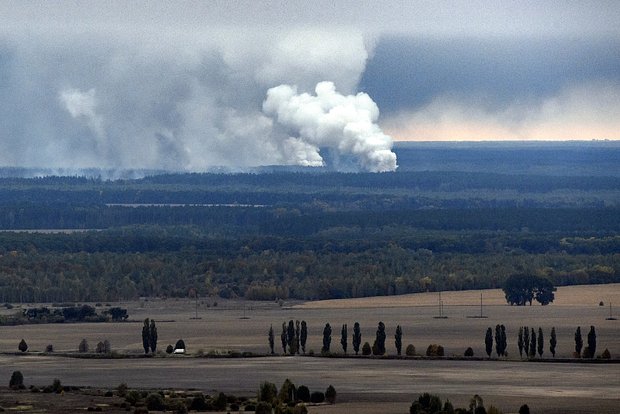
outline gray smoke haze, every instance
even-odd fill
[[[268,90],[281,84],[295,85],[301,91],[312,91],[319,82],[326,80],[334,81],[345,94],[354,92],[368,58],[367,46],[360,32],[352,31],[314,31],[310,29],[257,33],[232,32],[227,29],[211,30],[208,36],[189,36],[185,34],[168,34],[166,38],[142,36],[134,38],[112,32],[80,34],[63,32],[50,39],[36,34],[27,39],[6,34],[0,38],[0,101],[5,109],[0,114],[0,165],[11,166],[66,168],[161,169],[179,171],[202,171],[221,166],[236,169],[265,165],[319,165],[316,151],[304,156],[299,153],[316,144],[300,133],[291,134],[302,140],[295,149],[295,142],[276,129],[271,114],[263,112],[262,105]],[[318,144],[360,157],[359,166],[364,169],[379,170],[368,157],[367,150],[360,150],[359,145],[343,144],[332,138]]]
[[[442,2],[417,1],[295,0],[274,4],[257,0],[222,1],[172,0],[166,2],[109,0],[104,2],[19,0],[0,1],[0,166],[52,168],[56,171],[71,171],[88,168],[202,171],[216,167],[233,170],[266,165],[325,165],[385,172],[396,168],[390,135],[396,140],[565,139],[620,139],[620,2],[612,0],[586,2],[551,0],[528,2],[477,0]]]

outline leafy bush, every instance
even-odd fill
[[[206,411],[207,409],[207,403],[205,398],[203,394],[199,394],[195,395],[192,399],[189,408],[189,410],[194,411]]]
[[[117,386],[116,391],[117,389],[117,395],[120,397],[125,397],[127,393],[128,389],[128,387],[126,383],[121,383]]]
[[[444,350],[443,346],[435,344],[430,344],[432,345],[429,345],[426,352],[426,356],[433,357],[443,357],[444,355]]]
[[[306,406],[303,404],[298,404],[300,405],[296,405],[293,410],[293,414],[308,414],[308,410]]]
[[[272,414],[272,406],[270,403],[263,401],[259,401],[255,407],[255,414]],[[246,411],[248,406],[247,407],[246,405]]]
[[[126,393],[125,398],[125,399],[130,405],[134,406],[139,402],[141,398],[141,393],[136,390],[131,390]]]
[[[148,394],[145,400],[146,406],[148,410],[158,411],[162,411],[166,408],[164,402],[164,400],[161,394],[157,393],[152,393]]]
[[[310,392],[308,387],[304,385],[301,385],[297,390],[297,396],[298,400],[305,402],[309,402],[310,400]]]
[[[183,340],[181,339],[179,339],[176,343],[174,347],[174,350],[181,349],[186,349],[186,346]]]
[[[81,353],[86,353],[89,351],[89,347],[88,343],[86,339],[81,339],[83,340],[79,343],[78,350]]]
[[[409,344],[406,348],[405,352],[406,356],[415,356],[416,349],[415,348],[413,344]]]
[[[601,357],[603,359],[611,359],[611,355],[609,350],[607,349],[605,349],[602,354]]]
[[[365,342],[362,347],[362,355],[366,356],[371,355],[372,351],[370,344],[367,342]]]
[[[277,398],[277,394],[278,394],[276,385],[272,383],[265,381],[259,385],[258,401],[262,401],[267,402],[271,404],[273,400]]]
[[[310,402],[315,403],[323,403],[325,400],[325,395],[324,393],[319,391],[315,391],[314,393],[313,391],[310,397]]]
[[[49,353],[53,352],[53,346],[52,344],[48,344],[46,347],[46,348],[45,352]]]
[[[296,398],[297,391],[295,385],[287,378],[284,382],[280,390],[278,397],[281,402],[286,404],[290,402],[295,402]]]
[[[325,398],[330,404],[334,404],[336,400],[336,392],[335,388],[331,385],[329,385],[325,393]]]
[[[168,354],[172,354],[174,350],[173,346],[170,343],[166,348],[166,353]]]
[[[25,387],[23,382],[24,378],[22,373],[20,372],[22,371],[14,371],[11,376],[10,380],[9,385],[10,388],[15,390],[18,389],[24,389]]]
[[[474,352],[472,348],[470,347],[469,347],[465,350],[464,355],[466,357],[472,357],[474,356]]]
[[[213,400],[213,406],[217,411],[224,410],[226,409],[227,401],[226,395],[222,392],[220,392],[217,397]]]
[[[18,349],[22,352],[26,352],[28,348],[28,346],[24,339],[21,339],[20,343],[18,345]]]
[[[63,388],[60,380],[58,379],[54,379],[51,387],[53,392],[60,394],[63,390]]]
[[[439,397],[428,393],[420,394],[416,402],[415,400],[410,407],[410,414],[432,414],[440,412],[442,409],[442,403]]]

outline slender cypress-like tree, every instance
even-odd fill
[[[523,344],[524,346],[523,339],[523,328],[522,325],[519,329],[518,334],[518,347],[521,359],[523,356]]]
[[[348,335],[347,324],[343,324],[342,326],[341,333],[341,338],[340,342],[343,350],[345,354],[347,353],[348,341]]]
[[[524,326],[524,350],[525,356],[528,357],[529,355],[529,350],[528,352],[530,342],[529,333],[530,332],[528,327],[526,326]]]
[[[354,322],[354,328],[352,341],[353,349],[356,355],[358,355],[360,349],[361,341],[361,331],[360,326],[358,322]]]
[[[296,353],[299,354],[300,352],[300,343],[301,331],[300,322],[301,321],[297,320],[295,322],[295,345]]]
[[[274,354],[275,338],[274,330],[272,325],[270,325],[270,328],[268,334],[268,338],[270,350],[271,354]]]
[[[580,327],[577,327],[574,337],[575,341],[575,352],[578,357],[579,355],[580,357],[583,346],[583,341]]]
[[[496,353],[498,357],[503,356],[502,343],[501,332],[501,328],[499,324],[497,324],[495,330],[495,341]]]
[[[145,354],[148,354],[150,349],[150,322],[149,318],[144,319],[144,324],[142,330],[142,341]]]
[[[588,357],[590,358],[594,358],[596,350],[596,336],[595,327],[591,325],[588,335],[587,339],[588,341]]]
[[[507,337],[505,324],[504,326],[503,324],[500,326],[501,330],[501,336],[502,348],[502,352],[503,356],[507,357]]]
[[[540,357],[542,358],[542,357],[544,350],[544,343],[543,332],[541,327],[540,326],[538,330],[537,345],[537,350]]]
[[[384,355],[386,351],[385,346],[385,341],[386,337],[385,330],[385,326],[383,322],[379,322],[378,327],[376,333],[376,338],[372,348],[374,355]]]
[[[552,354],[553,357],[555,358],[556,347],[557,343],[555,327],[552,327],[552,328],[550,336],[550,349],[549,349]]]
[[[485,349],[488,356],[490,358],[493,348],[493,332],[491,327],[488,327],[485,337]]]
[[[290,354],[293,355],[296,353],[295,346],[295,325],[293,320],[290,320],[288,324],[287,333],[287,341],[288,349]]]
[[[149,345],[152,353],[155,353],[157,348],[157,344],[158,336],[156,325],[154,320],[151,320],[149,328]]]
[[[323,342],[322,353],[327,353],[330,351],[331,337],[332,330],[330,325],[331,324],[327,323],[326,324],[323,331]]]
[[[301,323],[300,342],[302,351],[305,355],[306,350],[307,334],[308,334],[307,329],[307,324],[305,320],[302,320]]]
[[[536,347],[537,345],[536,334],[533,328],[531,328],[530,337],[530,344],[528,356],[531,358],[535,358],[536,354]]]
[[[282,351],[285,355],[286,354],[287,342],[287,329],[286,322],[283,322],[282,325],[282,330],[280,338],[281,340]]]
[[[401,355],[402,347],[402,329],[400,325],[397,325],[396,331],[395,334],[395,346],[397,351],[397,355],[400,356]]]

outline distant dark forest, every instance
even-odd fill
[[[499,287],[510,274],[526,272],[549,278],[556,285],[620,282],[620,145],[605,143],[524,144],[402,144],[397,147],[400,167],[398,173],[342,173],[291,167],[266,167],[246,173],[159,174],[137,179],[105,180],[90,171],[87,176],[18,178],[38,173],[22,169],[0,169],[0,224],[0,276],[0,302],[109,301],[147,296],[186,296],[193,288],[201,295],[271,300],[278,298],[323,299],[395,294],[434,290],[452,290]],[[50,229],[68,229],[69,233],[43,232]]]

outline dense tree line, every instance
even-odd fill
[[[620,278],[620,236],[619,177],[520,176],[482,172],[403,172],[384,174],[362,174],[275,171],[267,174],[167,174],[135,180],[108,181],[78,177],[0,178],[0,229],[100,229],[81,233],[57,234],[0,232],[0,302],[51,302],[130,299],[142,296],[185,296],[190,288],[202,295],[268,300],[279,298],[322,299],[410,293],[431,290],[452,290],[502,287],[509,274],[524,273],[549,280],[554,285],[619,282]]]
[[[98,301],[136,298],[142,296],[187,296],[189,289],[195,289],[201,296],[242,297],[257,300],[273,300],[277,298],[322,299],[386,295],[431,291],[503,287],[510,274],[525,273],[549,280],[554,285],[619,282],[620,262],[615,254],[572,254],[552,250],[539,254],[531,254],[518,249],[509,249],[505,245],[493,246],[493,239],[483,241],[488,244],[486,253],[438,252],[431,249],[456,240],[475,240],[475,234],[459,233],[414,233],[411,238],[418,237],[420,249],[404,247],[396,240],[372,243],[367,240],[324,241],[271,238],[257,238],[234,241],[208,238],[199,234],[192,240],[192,229],[130,228],[84,234],[28,234],[0,233],[0,302],[43,302]]]

